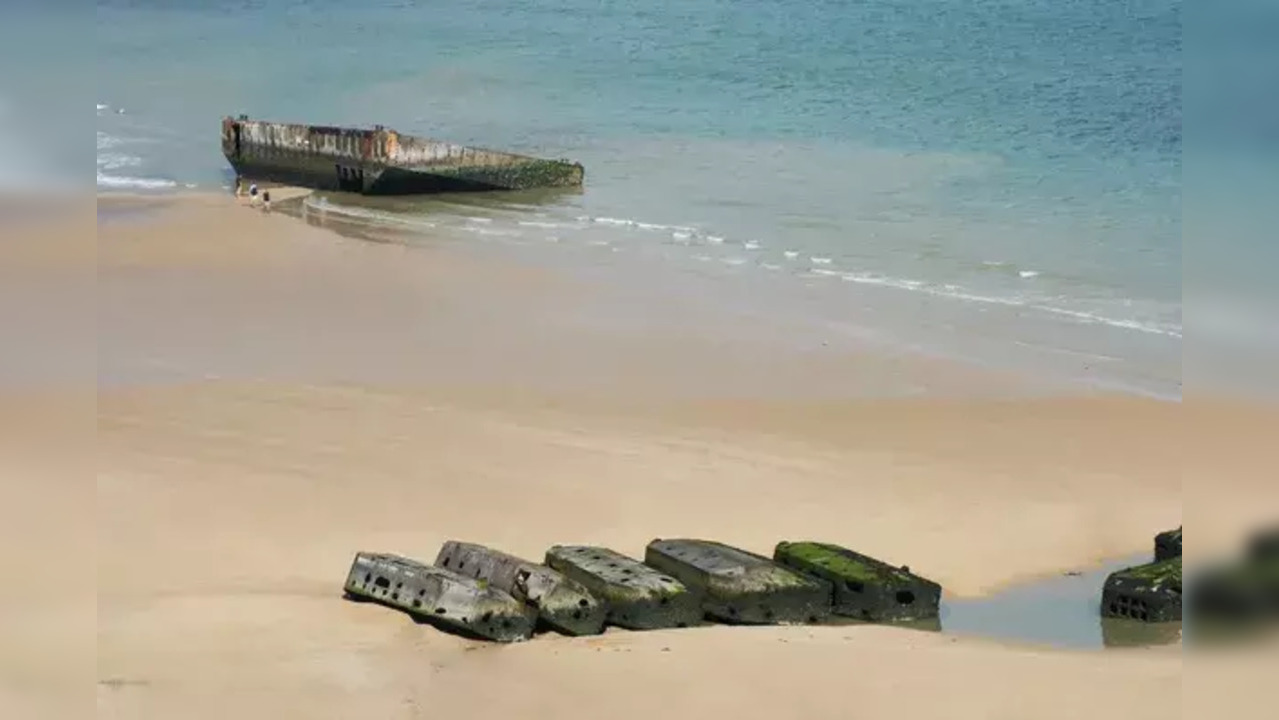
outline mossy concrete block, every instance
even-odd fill
[[[1155,561],[1160,561],[1182,557],[1182,527],[1160,533],[1155,536],[1155,550],[1154,557]]]
[[[717,542],[697,539],[655,539],[646,548],[645,563],[676,578],[702,595],[703,608],[707,615],[722,622],[748,624],[793,624],[818,622],[830,616],[833,590],[829,582],[791,570],[768,558]]]
[[[700,597],[675,578],[645,565],[639,561],[607,548],[586,546],[554,546],[547,551],[545,564],[584,586],[607,606],[606,623],[634,630],[645,630],[692,626],[700,623],[702,616]]]
[[[1180,621],[1182,614],[1182,560],[1178,557],[1119,570],[1108,576],[1103,587],[1101,606],[1101,613],[1104,617],[1125,618],[1146,622],[1165,622]]]
[[[1189,612],[1196,618],[1218,620],[1228,622],[1270,620],[1279,619],[1279,558],[1250,558],[1204,570],[1190,585],[1188,592]]]
[[[557,631],[572,636],[597,634],[603,631],[607,607],[579,583],[548,567],[482,545],[449,540],[442,546],[434,565],[485,582],[536,608],[540,620]]]
[[[344,586],[347,595],[356,599],[366,599],[403,610],[442,628],[494,641],[509,642],[527,639],[533,632],[537,615],[535,610],[507,593],[446,569],[423,564],[397,555],[360,552],[356,554]]]
[[[830,582],[834,589],[832,610],[835,614],[875,622],[898,622],[938,618],[942,589],[939,584],[909,572],[908,568],[895,566],[837,545],[810,541],[784,542],[777,544],[773,558],[780,563],[805,574]]]

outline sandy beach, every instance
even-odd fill
[[[703,536],[767,553],[779,539],[826,538],[907,565],[963,598],[1145,552],[1154,532],[1189,520],[1192,554],[1229,551],[1247,524],[1279,515],[1272,410],[1193,398],[1181,403],[1092,394],[1020,397],[1020,380],[931,359],[838,351],[802,353],[678,332],[602,332],[579,318],[584,302],[602,313],[619,301],[588,282],[441,247],[406,247],[353,240],[278,212],[264,215],[229,197],[192,195],[99,225],[97,236],[97,393],[91,398],[67,374],[47,389],[10,391],[1,420],[17,430],[0,466],[8,495],[4,559],[25,585],[6,584],[0,710],[12,717],[71,717],[96,660],[96,715],[103,718],[597,717],[876,718],[1166,718],[1196,707],[1256,715],[1274,657],[1201,659],[1183,664],[1181,646],[1088,652],[998,643],[981,638],[880,627],[705,628],[489,645],[446,635],[389,609],[343,601],[340,582],[357,550],[389,551],[429,560],[446,538],[484,542],[536,559],[554,543],[599,543],[636,555],[654,537]],[[75,254],[28,254],[27,280],[53,277]],[[901,386],[924,390],[895,398],[858,390]],[[66,565],[95,559],[96,583]],[[53,285],[29,283],[26,308]],[[56,596],[25,589],[68,583]],[[94,467],[96,498],[82,481]],[[836,397],[821,391],[846,376]]]

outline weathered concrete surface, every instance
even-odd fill
[[[1119,570],[1108,576],[1103,587],[1100,613],[1105,617],[1127,618],[1144,622],[1163,622],[1180,621],[1182,617],[1182,558],[1173,558],[1161,561]]]
[[[592,635],[602,632],[607,612],[605,604],[593,596],[583,585],[553,569],[482,545],[449,540],[442,546],[434,565],[485,582],[536,608],[539,619],[557,631],[570,635]]]
[[[830,616],[832,592],[830,583],[795,572],[765,557],[716,542],[696,539],[655,539],[647,545],[645,564],[673,576],[703,596],[703,608],[707,615],[724,622],[746,624],[786,624],[818,622]]]
[[[241,177],[322,189],[388,195],[526,189],[530,188],[581,186],[585,172],[580,164],[564,160],[549,160],[497,151],[469,147],[401,134],[379,126],[373,130],[258,121],[243,117],[222,119],[222,153]]]
[[[368,599],[403,610],[441,626],[479,637],[502,642],[522,640],[531,636],[536,620],[536,611],[508,594],[446,569],[430,566],[396,555],[360,552],[356,554],[344,586],[347,595],[356,599]]]
[[[1160,561],[1182,556],[1182,527],[1175,529],[1159,533],[1155,538],[1155,552],[1154,556],[1156,561]]]
[[[645,630],[692,626],[700,623],[703,615],[700,596],[675,578],[660,572],[634,559],[607,548],[586,546],[554,546],[547,551],[546,564],[583,585],[607,606],[607,623],[635,630]]]
[[[809,541],[791,542],[782,541],[774,549],[774,560],[803,574],[829,582],[833,587],[833,609],[834,614],[877,622],[915,621],[938,617],[942,589],[939,584],[884,562],[837,545]]]

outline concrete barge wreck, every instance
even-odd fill
[[[528,156],[464,146],[402,134],[380,126],[364,129],[259,121],[242,115],[237,118],[225,117],[222,122],[222,152],[240,177],[318,189],[335,190],[372,195],[401,195],[581,186],[584,176],[583,165],[565,160],[547,160]]]

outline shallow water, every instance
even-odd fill
[[[951,0],[795,3],[791,0],[638,4],[568,0],[533,6],[504,0],[437,11],[390,1],[351,5],[325,0],[241,4],[232,12],[211,11],[196,3],[147,4],[107,0],[97,4],[97,163],[99,188],[218,188],[230,179],[215,136],[219,116],[238,113],[315,123],[381,123],[405,132],[578,160],[588,168],[585,192],[524,201],[454,199],[413,210],[431,231],[471,242],[591,248],[613,265],[655,259],[703,278],[750,278],[787,314],[814,284],[836,287],[820,301],[820,321],[917,345],[922,338],[944,352],[1000,362],[1011,338],[1033,347],[1019,366],[1037,373],[1065,352],[1101,358],[1097,364],[1075,362],[1062,376],[1169,396],[1179,395],[1181,345],[1180,128],[1180,1],[1144,0],[1134,5],[1036,0],[975,4]],[[894,309],[870,323],[856,312],[866,302]],[[1111,356],[1135,368],[1108,373]]]
[[[1134,621],[1102,618],[1099,609],[1102,587],[1110,572],[1149,561],[1142,556],[1107,563],[1097,568],[1076,574],[1064,574],[1009,588],[987,597],[970,599],[943,599],[940,624],[943,632],[1067,648],[1090,649],[1168,644],[1181,639],[1181,623],[1142,623]]]

